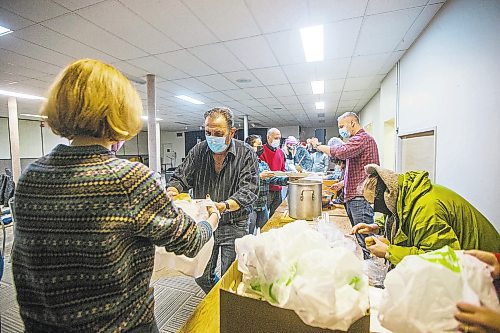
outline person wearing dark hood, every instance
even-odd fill
[[[406,255],[414,255],[439,249],[447,245],[456,250],[466,250],[475,249],[492,252],[500,252],[500,235],[493,225],[476,208],[455,192],[443,186],[431,183],[427,172],[410,171],[403,174],[397,174],[372,163],[364,168],[369,177],[363,184],[363,194],[366,200],[374,205],[374,211],[385,215],[385,221],[377,220],[375,224],[361,224],[354,226],[352,230],[352,234],[383,234],[390,244],[384,243],[384,239],[374,237],[375,244],[367,247],[375,256],[388,259],[393,265],[398,264]]]
[[[258,135],[249,135],[245,141],[248,145],[249,144],[256,153],[259,158],[259,192],[258,197],[253,206],[254,210],[250,215],[249,233],[253,234],[258,228],[262,228],[269,219],[268,196],[270,185],[286,186],[288,183],[288,177],[280,177],[274,176],[274,172],[271,171],[266,161],[260,160],[260,156],[263,154],[264,150],[261,137]]]

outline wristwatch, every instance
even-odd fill
[[[225,207],[225,211],[223,212],[229,212],[230,210],[230,206],[228,201],[224,201]]]

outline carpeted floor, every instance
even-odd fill
[[[167,333],[176,332],[185,322],[205,295],[203,291],[196,285],[193,278],[182,276],[171,276],[171,277],[160,279],[154,283],[155,293],[155,316],[161,333]],[[3,279],[0,283],[0,315],[1,321],[0,332],[5,333],[23,332],[23,324],[20,317],[12,277],[10,258],[10,250],[12,243],[12,233],[13,227],[7,228],[6,262]]]

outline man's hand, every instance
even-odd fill
[[[352,228],[351,233],[352,234],[358,233],[359,234],[378,234],[379,230],[380,229],[378,225],[374,223],[372,224],[360,223],[358,224],[357,224]]]
[[[341,182],[338,182],[332,185],[331,188],[332,189],[338,192],[339,191],[344,188],[344,181],[339,181]]]
[[[493,310],[483,305],[479,306],[461,302],[457,304],[458,311],[455,315],[455,319],[460,321],[459,330],[463,332],[479,332],[483,333],[492,332],[500,332],[500,313]]]
[[[226,206],[224,202],[215,202],[215,205],[219,212],[219,213],[223,213],[226,209]]]
[[[464,253],[473,256],[477,258],[483,262],[488,265],[488,268],[491,274],[492,278],[500,278],[500,264],[497,259],[495,255],[495,254],[489,252],[478,250],[468,250]]]
[[[259,174],[260,179],[268,179],[273,177],[274,176],[274,172],[266,170]]]
[[[179,194],[179,191],[174,187],[168,187],[166,190],[167,196],[171,199],[175,196]]]
[[[310,139],[308,139],[308,143],[310,143],[313,148],[316,148],[318,146],[319,142],[318,138],[314,137]]]
[[[369,246],[367,247],[370,252],[376,256],[380,258],[385,258],[388,248],[388,245],[380,240],[379,241],[378,237],[373,237],[374,241],[375,241],[375,245]]]

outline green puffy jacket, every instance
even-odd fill
[[[407,255],[419,254],[441,248],[446,245],[456,249],[478,249],[493,252],[500,252],[500,235],[493,225],[476,209],[472,205],[459,195],[451,190],[439,185],[431,184],[427,172],[408,172],[398,176],[398,186],[399,190],[396,209],[400,223],[392,244],[388,248],[389,258],[392,264],[397,264]]]

